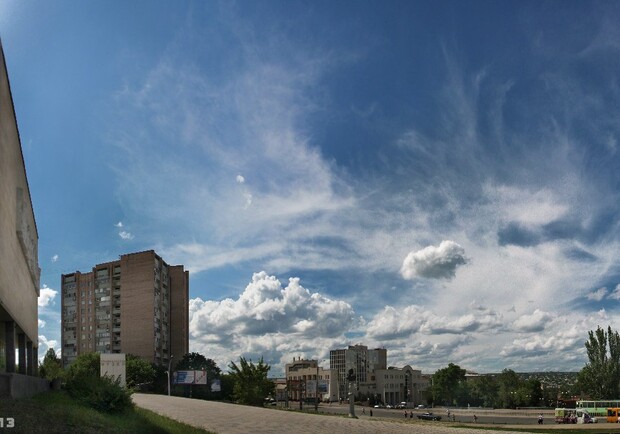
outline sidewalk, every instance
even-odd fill
[[[428,434],[487,434],[493,432],[500,432],[487,429],[471,429],[455,428],[441,422],[412,422],[404,423],[394,419],[350,419],[346,417],[308,414],[289,411],[245,406],[161,395],[141,394],[132,394],[133,400],[137,406],[185,423],[218,434],[315,434],[319,433],[330,434],[334,433],[341,434],[351,433],[360,434],[401,434],[405,433]],[[500,431],[505,434],[518,433],[517,431]]]

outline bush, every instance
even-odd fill
[[[74,399],[100,411],[108,413],[122,412],[125,410],[133,407],[130,391],[120,386],[119,379],[112,379],[108,377],[100,377],[99,370],[99,354],[95,353],[87,353],[80,356],[68,367],[66,387],[67,391]]]

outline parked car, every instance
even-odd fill
[[[424,409],[427,407],[425,406],[426,405],[420,404],[415,408],[420,409]]]
[[[430,420],[437,421],[441,420],[441,416],[434,415],[434,414],[430,412],[426,412],[419,415],[417,415],[418,419],[426,420]]]
[[[392,405],[388,404],[387,405],[386,403],[385,408],[390,409],[394,408],[393,407]]]
[[[407,403],[405,402],[401,402],[395,406],[397,407],[395,408],[399,409],[403,409],[407,408]]]

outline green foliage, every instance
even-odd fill
[[[496,407],[497,405],[499,387],[495,378],[489,375],[484,375],[473,382],[471,389],[471,396],[470,394],[471,405],[487,407]]]
[[[447,367],[436,371],[432,378],[432,390],[433,402],[437,404],[450,405],[454,405],[458,403],[457,398],[462,397],[464,393],[460,390],[465,386],[465,375],[466,371],[457,365],[450,363]]]
[[[68,368],[67,373],[66,390],[73,398],[99,411],[110,413],[122,412],[133,407],[129,391],[125,388],[121,387],[119,383],[119,379],[113,379],[106,377],[100,377],[100,357],[98,353],[87,353],[79,356]]]
[[[498,395],[498,406],[502,408],[515,408],[519,405],[515,393],[519,387],[521,380],[517,374],[512,369],[504,369],[501,374],[497,378],[497,382],[499,386]]]
[[[126,379],[127,387],[133,389],[139,387],[143,389],[152,389],[152,384],[156,378],[156,371],[152,363],[131,354],[126,354]]]
[[[63,378],[64,374],[61,361],[57,356],[53,348],[49,348],[44,357],[43,362],[39,368],[39,375],[43,378],[45,378],[50,381],[56,379]]]
[[[78,356],[71,365],[67,368],[67,380],[69,381],[73,378],[84,375],[89,376],[100,376],[100,353],[90,352],[92,353],[84,353]]]
[[[228,366],[230,370],[229,375],[234,379],[233,394],[233,399],[242,404],[258,406],[262,406],[266,397],[273,394],[275,387],[274,383],[266,377],[271,367],[264,362],[262,356],[257,365],[247,361],[244,357],[240,357],[239,366],[231,361]]]
[[[620,336],[617,331],[613,331],[609,325],[607,332],[599,326],[596,331],[588,331],[589,339],[585,343],[586,348],[589,361],[581,371],[578,376],[578,383],[581,389],[593,399],[611,399],[619,395],[620,375]]]

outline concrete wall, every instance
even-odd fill
[[[37,346],[38,338],[38,325],[37,321],[38,309],[37,301],[39,289],[38,236],[25,169],[15,115],[3,53],[0,46],[0,227],[0,317],[0,321],[15,321],[17,332],[24,332],[28,340]]]
[[[23,398],[32,396],[38,393],[45,392],[50,390],[50,381],[38,377],[16,374],[0,374],[0,397]]]

